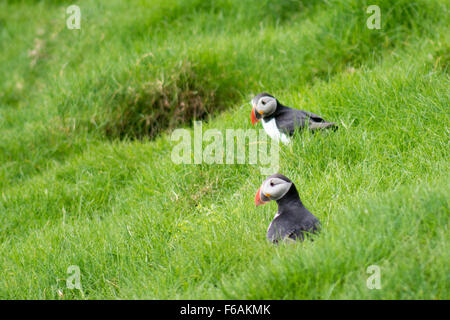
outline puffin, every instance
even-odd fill
[[[306,125],[313,131],[320,129],[332,128],[336,129],[337,127],[336,123],[326,121],[322,117],[311,112],[290,108],[282,104],[273,96],[267,93],[260,93],[251,100],[252,107],[251,116],[251,121],[254,126],[260,119],[265,131],[274,141],[280,141],[287,145],[290,141],[289,136],[292,136],[297,129],[303,129]]]
[[[298,191],[292,181],[282,174],[277,173],[268,177],[262,184],[258,190],[255,197],[255,205],[258,206],[266,203],[272,200],[276,201],[278,205],[278,210],[268,228],[267,235],[267,239],[276,244],[281,240],[285,240],[304,241],[306,234],[316,234],[320,228],[320,221],[305,207],[300,199]]]

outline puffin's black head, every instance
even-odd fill
[[[251,102],[252,106],[251,119],[252,124],[254,124],[262,118],[269,116],[276,110],[278,103],[277,99],[271,95],[267,93],[260,93],[253,98]]]
[[[265,180],[262,185],[258,190],[255,197],[255,205],[258,206],[266,203],[272,200],[279,200],[284,197],[293,185],[292,181],[283,175],[277,173],[277,174],[272,175]]]

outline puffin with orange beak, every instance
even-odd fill
[[[322,117],[310,112],[297,109],[293,109],[283,105],[274,97],[267,93],[260,93],[253,98],[251,102],[252,106],[251,121],[253,125],[261,120],[264,130],[270,137],[276,141],[280,141],[285,144],[290,142],[289,136],[292,136],[297,129],[302,129],[307,126],[314,131],[319,129],[334,128],[338,128],[335,123],[325,121]]]
[[[276,201],[278,205],[278,211],[268,228],[267,238],[274,243],[287,239],[304,241],[306,234],[316,234],[319,230],[320,224],[317,218],[305,207],[301,201],[297,190],[293,182],[283,175],[279,174],[274,174],[266,179],[258,190],[255,197],[255,205],[258,206],[266,203],[272,200]]]

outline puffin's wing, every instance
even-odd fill
[[[274,219],[269,227],[267,234],[267,238],[273,242],[276,243],[280,240],[282,240],[287,237],[290,237],[291,234],[295,233],[295,227],[292,227],[288,220],[281,216],[278,216],[278,217]]]
[[[318,220],[315,218],[309,220],[305,222],[300,226],[295,229],[289,236],[289,238],[296,240],[298,239],[299,240],[303,241],[305,237],[305,234],[309,234],[307,233],[313,234],[319,231],[319,224]]]
[[[284,107],[281,112],[277,115],[276,122],[279,129],[282,132],[292,135],[296,129],[304,127],[305,123],[308,118],[306,114],[302,111],[297,109],[293,109],[288,107]]]
[[[317,122],[326,122],[322,117],[311,112],[306,111],[302,111],[306,116],[306,117],[310,119],[310,121]]]
[[[309,127],[311,130],[320,129],[330,128],[333,127],[337,128],[337,125],[334,123],[328,122],[322,118],[322,117],[311,112],[303,111],[307,116],[309,119]]]
[[[318,219],[304,207],[303,207],[301,212],[297,212],[296,214],[291,214],[287,213],[277,216],[272,222],[269,228],[267,236],[269,239],[276,243],[280,240],[289,239],[304,241],[305,235],[309,233],[313,234],[319,231],[320,223]]]
[[[331,127],[337,127],[335,123],[331,123],[326,121],[322,117],[311,112],[301,110],[297,109],[293,109],[288,107],[284,107],[281,112],[277,116],[276,121],[278,129],[282,132],[292,135],[294,134],[295,130],[304,128],[307,121],[308,121],[308,125],[311,130],[328,128]]]

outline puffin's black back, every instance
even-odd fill
[[[263,119],[267,122],[275,118],[277,126],[280,131],[289,135],[293,135],[296,129],[301,129],[305,127],[307,120],[310,129],[312,130],[328,128],[330,127],[337,128],[335,123],[328,122],[318,115],[311,112],[301,110],[285,106],[279,102],[276,98],[271,95],[267,93],[260,93],[253,98],[252,103],[255,104],[258,102],[261,97],[267,96],[271,97],[275,99],[277,103],[276,111]]]

